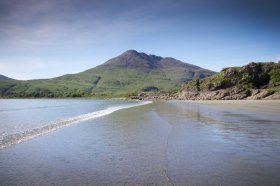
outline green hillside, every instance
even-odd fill
[[[189,64],[177,60],[172,58],[164,58],[157,56],[144,54],[133,50],[129,50],[99,66],[96,67],[77,74],[69,74],[59,77],[48,79],[21,81],[16,80],[0,81],[0,91],[1,97],[119,97],[133,95],[143,91],[169,91],[172,89],[180,87],[182,83],[198,77],[203,78],[212,75],[214,72]]]
[[[178,98],[183,99],[203,99],[201,100],[210,99],[265,99],[263,98],[277,99],[280,94],[280,62],[276,63],[272,62],[265,62],[253,63],[255,62],[249,64],[242,67],[234,67],[224,68],[222,71],[204,79],[195,79],[184,84],[181,89],[178,93]]]

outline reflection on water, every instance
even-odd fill
[[[279,154],[280,152],[280,102],[278,101],[279,106],[277,111],[274,101],[271,111],[269,106],[272,102],[250,103],[248,106],[234,102],[225,106],[221,104],[209,104],[193,102],[172,102],[164,105],[159,104],[157,111],[161,117],[168,121],[172,126],[172,131],[170,135],[168,149],[169,167],[169,173],[175,185],[220,185],[256,185],[279,184],[280,162]],[[264,106],[266,110],[256,109]]]
[[[280,163],[280,102],[275,102],[270,106],[271,102],[229,102],[224,104],[213,102],[177,102],[157,102],[147,105],[118,111],[108,116],[81,123],[77,125],[73,125],[21,144],[0,151],[0,185],[133,185],[280,185]],[[256,109],[260,107],[265,109]]]

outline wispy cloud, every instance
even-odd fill
[[[25,49],[49,46],[54,47],[58,45],[62,46],[69,45],[75,46],[80,44],[85,45],[100,44],[107,41],[111,42],[116,39],[123,39],[157,31],[162,29],[163,24],[150,24],[146,22],[145,15],[145,9],[136,7],[122,12],[121,11],[116,13],[115,7],[106,6],[96,2],[93,2],[92,9],[88,9],[86,5],[81,7],[78,13],[75,6],[72,1],[68,0],[59,1],[38,1],[28,0],[23,3],[22,1],[17,1],[16,5],[10,3],[6,3],[7,13],[0,14],[1,23],[0,37],[1,41],[0,48],[6,48],[9,46],[14,49],[19,48],[23,48]]]
[[[98,0],[49,0],[45,1],[31,0],[0,0],[0,73],[22,75],[22,77],[31,77],[33,73],[27,74],[23,64],[28,67],[32,63],[39,69],[40,60],[45,69],[48,69],[49,77],[62,74],[67,70],[74,73],[82,69],[74,61],[84,61],[88,67],[93,67],[118,54],[125,50],[133,48],[144,52],[187,59],[190,63],[194,62],[198,65],[205,67],[204,61],[214,61],[218,58],[233,58],[237,55],[249,60],[253,56],[271,55],[279,52],[279,35],[276,28],[279,23],[275,19],[268,19],[271,6],[277,7],[270,3],[261,6],[259,1],[255,2],[256,7],[251,7],[251,3],[245,3],[241,0],[230,1],[213,0],[209,6],[205,6],[205,0],[163,0],[147,1],[121,0],[117,1],[109,0],[102,1]],[[52,65],[64,70],[54,74],[55,69]],[[38,70],[42,76],[47,77],[43,71]],[[219,66],[227,66],[222,61]],[[67,62],[73,67],[68,69]],[[276,14],[280,11],[270,11]],[[33,77],[40,77],[38,73]]]

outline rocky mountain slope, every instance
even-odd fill
[[[214,100],[247,99],[280,99],[280,62],[276,63],[271,62],[265,63],[253,63],[255,62],[249,64],[242,67],[236,67],[224,68],[221,72],[204,79],[200,79],[198,78],[186,83],[176,95],[177,99],[205,100]]]
[[[181,84],[194,78],[203,78],[214,74],[214,72],[200,67],[182,62],[173,58],[167,58],[138,52],[134,50],[129,50],[118,56],[109,60],[103,64],[96,67],[77,74],[69,74],[56,78],[41,80],[17,81],[0,81],[0,96],[3,97],[121,97],[125,96],[136,95],[140,92],[159,91],[168,91],[181,86]]]

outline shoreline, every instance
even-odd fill
[[[280,141],[279,130],[279,114],[267,111],[260,115],[255,112],[244,110],[196,104],[196,101],[175,101],[179,104],[168,101],[157,101],[142,107],[135,107],[110,114],[105,117],[87,121],[77,125],[72,125],[27,142],[16,145],[11,148],[2,149],[0,159],[0,180],[3,185],[137,185],[251,185],[276,185],[280,184],[279,174],[280,170],[279,163]],[[258,101],[252,101],[262,107],[267,104],[263,104]]]
[[[27,141],[32,139],[49,133],[58,130],[67,126],[86,121],[112,114],[113,113],[117,111],[134,107],[136,107],[145,105],[153,103],[150,101],[142,101],[142,104],[141,102],[137,104],[122,106],[115,106],[85,114],[80,115],[50,123],[49,125],[41,126],[43,127],[36,128],[26,131],[19,133],[11,134],[6,136],[2,139],[0,139],[0,150],[20,143]]]
[[[238,98],[238,96],[232,97],[224,97],[221,91],[222,90],[214,91],[190,91],[173,94],[169,93],[162,93],[144,92],[140,93],[136,96],[120,97],[0,97],[0,99],[55,99],[74,99],[81,100],[85,99],[98,100],[117,100],[140,101],[152,101],[161,100],[165,101],[170,100],[195,101],[200,101],[223,100],[233,100],[231,101],[238,100],[280,100],[280,93],[277,92],[273,93],[268,93],[267,90],[263,88],[263,91],[266,91],[261,97],[256,96],[252,94],[247,96]],[[250,91],[258,91],[258,95],[259,95],[261,91],[257,89],[253,89]]]

